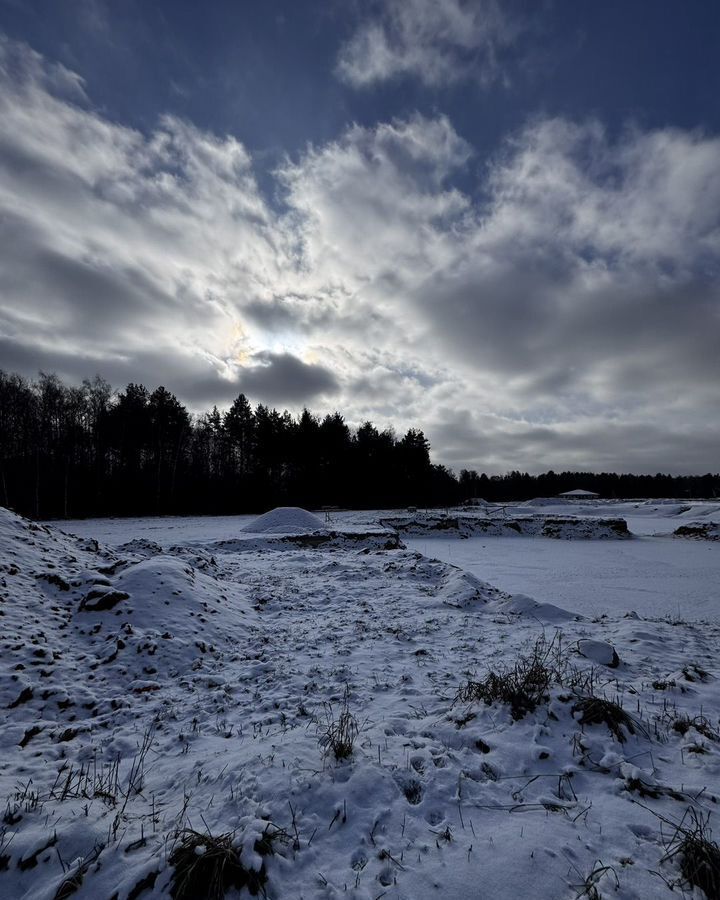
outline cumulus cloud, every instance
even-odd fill
[[[446,184],[449,175],[468,160],[472,151],[444,116],[430,120],[417,116],[406,121],[381,124],[374,128],[350,127],[339,140],[310,151],[295,165],[288,164],[278,172],[302,237],[303,263],[311,269],[339,270],[344,278],[360,285],[384,277],[391,279],[417,264],[423,270],[432,265],[433,247],[440,236],[468,210],[468,198]]]
[[[510,138],[488,168],[477,196],[459,190],[456,178],[475,158],[448,118],[414,116],[370,127],[350,126],[334,141],[306,150],[274,172],[283,208],[271,207],[258,185],[253,158],[236,138],[215,136],[168,116],[148,136],[108,121],[78,91],[67,93],[74,76],[51,67],[26,47],[2,41],[0,50],[0,202],[0,366],[32,374],[40,367],[76,380],[99,371],[114,382],[163,383],[196,408],[226,404],[239,392],[280,407],[340,408],[350,421],[425,427],[439,460],[458,467],[542,469],[552,468],[708,470],[716,464],[713,448],[720,442],[720,354],[720,139],[684,130],[629,131],[611,140],[599,123],[537,120]]]
[[[502,5],[495,0],[382,0],[371,5],[372,13],[357,29],[340,50],[336,71],[343,80],[356,87],[364,87],[396,77],[413,76],[429,86],[435,87],[471,77],[484,84],[507,78],[501,59],[504,51],[513,45],[522,31],[518,19],[508,14],[508,4]]]
[[[687,387],[720,374],[720,360],[714,348],[717,337],[720,179],[717,174],[720,140],[682,132],[630,133],[613,144],[595,123],[582,126],[551,120],[529,128],[513,141],[490,175],[490,201],[461,246],[452,265],[433,273],[415,294],[419,304],[464,357],[475,358],[480,351],[495,371],[505,371],[535,399],[547,384],[553,394],[573,386],[594,401],[635,396],[641,386],[645,402],[655,383],[664,392],[668,382]]]

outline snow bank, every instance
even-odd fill
[[[567,517],[548,517],[542,523],[540,531],[541,536],[568,540],[579,539],[583,540],[602,539],[621,540],[631,538],[631,534],[624,519],[618,518],[589,518]]]
[[[718,503],[703,505],[696,505],[688,509],[692,512],[693,517],[701,517],[717,515],[720,511]]]
[[[387,528],[367,529],[358,529],[354,529],[312,531],[308,533],[279,533],[257,534],[249,531],[237,538],[226,540],[215,541],[205,546],[214,553],[247,553],[261,551],[288,551],[300,548],[304,549],[372,551],[402,549],[406,548],[397,532]],[[197,546],[196,541],[185,547]]]
[[[481,535],[497,537],[517,535],[526,536],[538,536],[569,540],[616,539],[626,539],[632,537],[623,518],[585,518],[573,516],[519,516],[510,518],[502,517],[479,517],[468,514],[448,516],[430,513],[411,516],[386,517],[380,520],[383,525],[397,530],[400,534],[416,536],[429,536],[436,535],[466,537]]]
[[[555,497],[540,497],[525,501],[523,505],[533,507],[557,507],[577,505],[577,500],[567,498]]]
[[[420,535],[432,533],[455,534],[463,535],[465,522],[474,522],[492,524],[489,519],[474,519],[455,516],[448,516],[430,513],[399,516],[390,516],[379,519],[382,525],[408,535]]]
[[[418,552],[401,552],[392,554],[383,565],[383,573],[389,578],[397,581],[414,594],[424,610],[429,608],[447,606],[463,609],[468,607],[479,608],[491,601],[507,600],[508,595],[473,575],[453,565],[434,559],[429,558]]]
[[[319,517],[299,507],[278,507],[262,515],[241,529],[243,533],[262,534],[305,534],[324,529],[324,524]]]
[[[703,522],[691,522],[677,528],[672,534],[677,537],[692,538],[713,541],[720,541],[720,523],[713,521],[707,521]]]

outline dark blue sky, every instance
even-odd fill
[[[309,142],[322,143],[335,138],[350,120],[365,125],[406,115],[410,108],[428,115],[441,111],[449,116],[457,131],[483,156],[531,116],[597,117],[612,131],[633,123],[645,127],[720,128],[720,3],[710,0],[539,0],[501,4],[524,22],[524,34],[503,56],[510,85],[497,83],[485,88],[466,80],[430,87],[403,75],[358,91],[334,77],[338,51],[373,4],[339,0],[213,0],[204,4],[193,0],[63,0],[0,0],[0,27],[11,37],[24,41],[49,58],[59,60],[86,80],[92,100],[110,119],[146,130],[153,128],[160,113],[171,112],[213,131],[234,134],[256,154],[296,153]]]
[[[252,399],[291,409],[342,410],[350,422],[424,428],[441,463],[490,471],[564,469],[700,472],[717,469],[720,419],[720,7],[718,0],[225,0],[0,0],[0,368],[33,376],[42,368],[75,382],[100,372],[118,387],[130,381],[166,385],[194,410],[227,405],[242,389]]]

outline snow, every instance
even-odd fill
[[[520,592],[511,596],[502,606],[502,611],[509,614],[529,617],[545,624],[557,624],[569,621],[583,619],[581,615],[550,603],[541,602]]]
[[[573,504],[573,500],[560,497],[543,498],[545,497],[539,497],[526,501],[526,506],[533,507],[547,507],[560,508],[569,506]]]
[[[467,539],[405,537],[404,542],[410,548],[458,566],[509,593],[527,593],[539,601],[551,603],[590,617],[606,614],[614,616],[633,610],[644,616],[669,616],[695,620],[720,619],[720,543],[675,538],[668,536],[636,536],[630,541],[560,541],[548,538],[474,537]]]
[[[307,534],[324,528],[324,524],[319,517],[299,507],[278,507],[254,519],[240,531],[256,534]]]
[[[689,807],[709,815],[715,833],[720,780],[719,542],[678,539],[659,526],[672,506],[597,505],[597,518],[622,517],[633,508],[647,530],[630,540],[563,540],[535,535],[401,537],[410,546],[385,549],[387,533],[380,525],[393,511],[340,514],[321,543],[315,529],[294,534],[242,532],[248,518],[101,520],[44,527],[0,510],[0,710],[0,799],[6,812],[0,831],[0,889],[4,898],[53,898],[70,875],[82,876],[77,900],[169,897],[173,868],[169,860],[181,828],[231,834],[247,868],[267,867],[267,897],[419,900],[476,896],[558,898],[579,896],[594,871],[599,893],[626,899],[679,896],[679,859],[665,859],[667,836]],[[508,667],[540,645],[568,670],[535,710],[516,720],[504,704],[458,700],[458,689]],[[584,724],[581,702],[589,690],[622,703],[631,720],[615,736],[605,724]],[[325,749],[323,737],[346,707],[358,727],[353,753],[341,762]],[[259,857],[257,840],[274,833],[274,855]],[[619,666],[606,668],[607,647],[618,651]],[[696,521],[691,508],[671,521]]]
[[[610,644],[604,641],[588,639],[583,639],[578,642],[578,650],[581,655],[597,664],[614,668],[618,666],[620,661],[615,648]]]

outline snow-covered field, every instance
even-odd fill
[[[442,538],[405,538],[408,547],[458,566],[511,593],[522,592],[592,617],[601,614],[620,616],[632,610],[643,616],[664,616],[687,619],[720,619],[720,546],[710,542],[677,540],[668,536],[640,537],[628,542],[592,541],[559,541],[540,537],[523,540],[520,547],[516,539],[504,537],[471,538],[465,541]]]
[[[185,846],[205,886],[226,834],[228,870],[272,898],[556,898],[600,895],[627,898],[694,896],[683,870],[683,840],[694,812],[716,826],[720,779],[720,541],[672,535],[679,525],[720,520],[718,504],[539,504],[456,516],[625,518],[632,538],[585,523],[543,529],[556,537],[478,534],[401,535],[406,550],[381,526],[399,512],[337,513],[329,525],[297,512],[276,513],[256,524],[252,518],[102,520],[36,525],[0,509],[0,706],[2,713],[0,772],[0,897],[146,899],[184,893],[179,878]],[[482,699],[509,682],[485,677],[533,664],[528,684],[538,704]],[[342,724],[352,746],[341,760],[333,752]]]
[[[623,517],[635,539],[621,543],[601,540],[559,541],[540,536],[519,545],[516,538],[490,535],[459,541],[439,534],[430,538],[415,536],[405,538],[407,546],[460,567],[511,593],[520,592],[592,616],[603,614],[620,615],[632,610],[644,616],[720,620],[720,545],[713,541],[677,539],[672,532],[693,522],[704,524],[720,521],[720,503],[651,502],[618,504],[599,502],[541,508],[543,513],[579,515],[591,519],[601,516]],[[509,516],[523,508],[517,507],[505,511]]]

